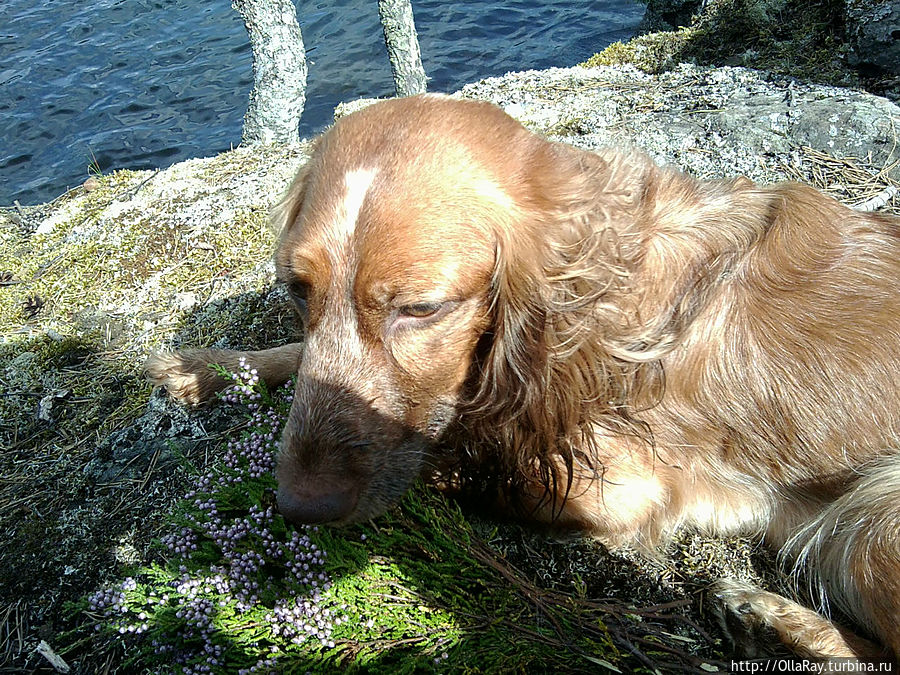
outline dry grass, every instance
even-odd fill
[[[892,177],[895,168],[900,166],[900,158],[885,166],[875,168],[870,161],[853,158],[839,158],[803,145],[798,150],[798,155],[802,158],[799,164],[802,169],[793,164],[785,166],[785,171],[795,180],[810,184],[851,207],[867,211],[880,210],[900,215],[900,183]]]

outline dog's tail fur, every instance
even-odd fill
[[[895,654],[900,654],[900,578],[897,573],[900,568],[900,454],[895,454],[880,459],[865,468],[852,486],[789,539],[782,550],[782,555],[793,557],[795,574],[807,576],[812,594],[822,612],[827,614],[832,606],[855,619],[874,634],[882,637]]]

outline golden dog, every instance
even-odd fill
[[[278,506],[294,522],[344,523],[373,517],[397,500],[421,474],[439,472],[442,480],[561,527],[578,527],[608,542],[658,546],[679,526],[715,533],[757,532],[807,575],[822,600],[844,611],[897,658],[900,643],[900,220],[856,212],[802,184],[760,187],[745,178],[703,183],[633,152],[588,152],[540,138],[490,104],[427,95],[381,102],[343,119],[322,136],[274,216],[282,231],[276,266],[305,323],[305,342],[259,352],[194,351],[152,356],[147,372],[177,398],[197,403],[227,384],[206,366],[214,361],[232,369],[243,355],[271,385],[298,376],[278,464]],[[796,603],[736,582],[722,582],[717,594],[746,631],[766,627],[801,655],[878,657],[882,648]]]

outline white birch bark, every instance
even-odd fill
[[[232,5],[241,15],[249,35],[253,57],[254,85],[244,119],[242,144],[299,142],[298,126],[305,102],[307,71],[307,64],[304,46],[295,8],[291,0],[233,0]]]
[[[378,0],[379,11],[397,96],[407,96],[426,92],[426,76],[422,63],[411,3],[410,0]]]

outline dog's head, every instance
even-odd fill
[[[343,119],[316,141],[314,151],[275,213],[282,232],[276,267],[305,324],[305,340],[296,390],[278,464],[279,506],[287,518],[299,522],[351,522],[377,515],[406,491],[429,463],[429,450],[457,417],[461,399],[491,401],[493,406],[524,407],[547,375],[543,331],[545,241],[539,232],[564,204],[571,206],[580,187],[572,188],[594,156],[541,140],[493,105],[430,95],[377,103]]]

